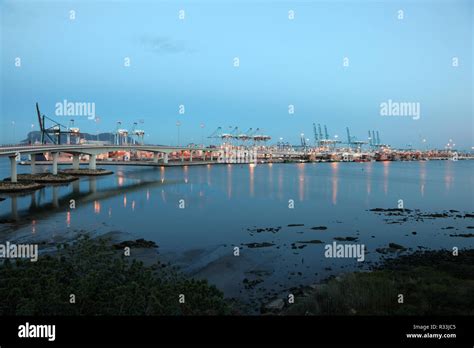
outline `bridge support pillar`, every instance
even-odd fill
[[[31,174],[36,174],[36,154],[32,154],[30,155],[31,157],[30,162]]]
[[[96,168],[96,159],[97,155],[93,154],[92,153],[89,157],[89,169],[91,170],[95,170]]]
[[[180,152],[181,162],[184,162],[184,151],[182,151]]]
[[[202,152],[202,161],[206,161],[206,156],[207,152],[203,151]]]
[[[72,165],[72,169],[76,170],[79,169],[80,165],[80,155],[78,154],[73,154]]]
[[[58,157],[59,153],[57,152],[53,152],[52,155],[53,159],[52,168],[52,173],[53,175],[57,175],[58,173]]]
[[[192,152],[191,150],[190,153],[189,162],[192,162],[193,161],[193,157]]]
[[[164,153],[163,159],[163,163],[166,164],[168,164],[169,159],[169,155],[168,153]]]
[[[11,172],[10,178],[12,183],[16,183],[17,181],[17,167],[16,156],[10,156]]]
[[[153,161],[156,165],[158,163],[160,155],[160,153],[156,152],[157,153],[154,153],[153,157]]]

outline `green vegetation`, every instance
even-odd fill
[[[230,314],[230,306],[224,301],[222,293],[213,286],[209,286],[206,281],[189,280],[171,268],[159,263],[149,267],[144,266],[141,262],[129,259],[118,252],[105,240],[93,240],[83,237],[71,245],[61,245],[57,253],[40,257],[37,262],[21,260],[13,262],[6,260],[0,267],[0,315],[211,315]],[[185,303],[179,303],[179,294],[185,294]],[[70,303],[71,294],[75,294],[75,303]]]
[[[474,250],[462,250],[457,257],[446,251],[432,251],[404,256],[394,259],[386,260],[382,267],[372,272],[354,273],[331,279],[324,284],[319,285],[307,296],[297,299],[294,305],[288,307],[284,314],[303,315],[474,315]],[[403,294],[403,303],[398,302],[398,294]]]
[[[224,299],[222,292],[205,282],[187,278],[171,267],[160,263],[149,266],[123,255],[123,248],[118,249],[105,239],[93,240],[83,236],[71,245],[61,244],[57,252],[39,257],[37,263],[27,260],[5,261],[0,267],[0,315],[217,315],[244,314],[244,310]],[[474,315],[474,250],[461,250],[457,257],[446,251],[435,251],[419,252],[387,260],[372,272],[357,272],[330,279],[322,284],[315,285],[313,290],[296,299],[295,303],[278,312],[285,315]],[[179,303],[179,294],[185,294],[185,303]],[[399,303],[399,294],[403,294],[403,303]],[[70,303],[72,293],[76,303]]]

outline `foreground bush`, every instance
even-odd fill
[[[371,272],[346,274],[341,277],[333,278],[325,283],[320,285],[308,296],[297,299],[296,303],[286,310],[284,314],[303,315],[474,315],[474,250],[462,250],[458,256],[454,256],[448,251],[433,251],[416,253],[385,261],[380,268]],[[399,294],[403,294],[403,303],[399,303]]]
[[[40,256],[37,262],[22,260],[11,262],[7,259],[0,268],[0,315],[204,315],[227,314],[230,310],[220,291],[213,286],[209,286],[206,281],[187,279],[169,267],[159,264],[147,267],[141,263],[120,255],[109,246],[106,241],[94,241],[86,237],[70,245],[60,245],[58,252],[51,256]],[[185,294],[185,303],[179,303],[179,294]],[[75,303],[70,303],[72,294],[75,298]]]

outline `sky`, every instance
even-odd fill
[[[92,120],[83,115],[73,116],[76,126],[89,133],[114,131],[121,120],[123,128],[131,129],[135,121],[146,131],[146,143],[176,145],[178,141],[178,120],[180,144],[199,143],[220,126],[226,130],[237,125],[241,131],[258,128],[272,137],[272,144],[279,140],[299,145],[301,132],[313,142],[312,123],[327,125],[330,136],[345,140],[347,125],[358,140],[367,140],[367,130],[378,130],[382,142],[397,147],[444,147],[450,139],[460,150],[474,147],[473,86],[473,65],[474,1],[465,0],[361,1],[249,1],[212,0],[172,1],[0,1],[0,144],[17,143],[31,130],[38,130],[35,102],[39,103],[41,112],[65,125],[69,125],[70,115],[56,115],[56,104],[64,101],[94,103],[97,119]],[[410,115],[381,116],[381,102],[416,103],[420,108],[419,119]],[[289,105],[294,105],[294,113],[289,113]],[[289,11],[294,11],[294,19],[289,18]],[[184,105],[184,114],[180,114],[180,105]],[[236,56],[240,66],[235,66]]]

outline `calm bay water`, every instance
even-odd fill
[[[0,241],[33,242],[45,241],[51,243],[73,240],[80,233],[88,232],[97,235],[120,231],[123,239],[142,238],[155,241],[159,246],[159,252],[191,273],[204,277],[219,285],[230,295],[237,295],[242,290],[241,281],[251,270],[264,270],[270,274],[260,286],[287,288],[298,284],[309,283],[345,269],[353,269],[377,260],[380,255],[374,250],[393,242],[415,249],[420,246],[430,248],[473,247],[474,238],[451,237],[451,233],[469,233],[474,222],[470,219],[451,218],[410,221],[400,224],[387,224],[383,217],[367,210],[374,208],[397,208],[398,200],[403,199],[404,207],[430,213],[453,209],[470,213],[474,211],[474,161],[431,161],[423,162],[327,163],[192,166],[168,168],[120,166],[100,166],[115,171],[111,176],[85,178],[65,186],[47,187],[33,194],[13,197],[4,195],[5,200],[0,203],[0,219],[13,218],[18,222],[0,224]],[[324,245],[338,237],[354,236],[367,248],[366,262],[359,263],[353,259],[328,259],[324,257]],[[321,239],[325,244],[309,244],[303,249],[291,248],[291,242]],[[9,177],[9,162],[0,159],[0,176]],[[263,242],[275,244],[265,248],[250,248],[241,244]],[[283,227],[277,232],[252,232],[247,229],[274,227]],[[234,245],[242,247],[239,259],[232,255]],[[19,172],[29,172],[29,167],[19,165]],[[75,199],[76,209],[70,209],[70,199]],[[315,226],[326,226],[327,230],[311,230]],[[294,209],[289,209],[289,200],[294,200]],[[185,208],[179,209],[180,200],[184,200]],[[305,226],[288,227],[291,223]]]

